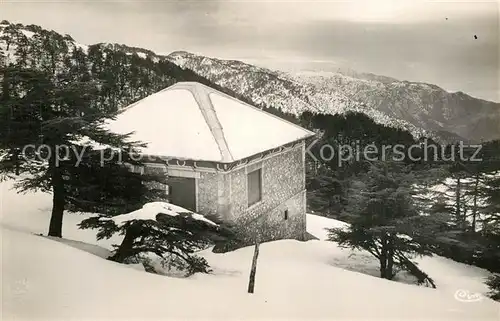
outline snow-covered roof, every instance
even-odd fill
[[[115,120],[107,124],[108,129],[116,133],[122,134],[134,132],[130,139],[141,141],[149,145],[140,152],[150,155],[165,156],[180,159],[211,161],[223,163],[229,163],[309,137],[315,133],[231,97],[221,92],[196,82],[180,82],[149,96],[127,107]]]

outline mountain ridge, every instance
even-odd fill
[[[169,70],[173,68],[170,63],[184,70],[188,70],[216,85],[233,93],[240,99],[245,99],[262,108],[275,108],[286,114],[299,115],[305,111],[320,114],[343,114],[349,112],[361,112],[380,124],[409,131],[416,139],[427,137],[444,142],[464,140],[477,142],[500,138],[500,104],[472,97],[462,92],[450,93],[436,85],[418,82],[402,81],[390,77],[348,70],[337,72],[314,72],[308,71],[292,73],[261,67],[237,60],[227,60],[203,56],[184,51],[175,51],[167,55],[161,55],[147,49],[112,43],[101,43],[87,46],[78,43],[69,35],[61,35],[34,25],[11,24],[3,20],[0,24],[0,62],[11,63],[20,57],[13,56],[13,47],[31,45],[31,51],[37,52],[36,44],[29,44],[31,37],[36,36],[39,42],[51,44],[50,36],[66,43],[67,53],[77,49],[89,54],[89,50],[94,51],[113,51],[125,53],[127,57],[137,57],[153,63],[167,64],[164,68]],[[152,88],[143,88],[141,92],[148,93],[159,88],[164,82],[160,81]],[[26,59],[36,60],[27,55]]]
[[[337,104],[336,108],[330,108],[329,113],[342,112],[342,102],[349,100],[353,105],[345,107],[366,113],[377,122],[408,130],[415,136],[443,136],[436,133],[448,133],[444,136],[452,137],[456,140],[484,141],[500,138],[500,104],[472,97],[462,92],[450,93],[436,85],[419,82],[402,81],[389,77],[357,72],[346,73],[332,72],[309,73],[307,77],[300,73],[271,72],[276,77],[282,77],[284,81],[294,81],[294,87],[300,82],[309,93],[307,102],[315,104]],[[235,68],[234,59],[230,62],[215,58],[211,58],[184,52],[175,52],[167,57],[178,65],[191,69],[221,85],[242,93],[241,85],[248,85],[249,80],[268,69],[253,66],[246,71],[247,75],[237,75],[247,64],[243,62]],[[330,101],[324,97],[342,96],[344,101]],[[259,93],[257,98],[273,96],[271,92]],[[277,102],[283,104],[286,93],[281,93],[282,101]],[[310,109],[318,109],[317,105]],[[364,110],[360,110],[360,106],[364,106]]]

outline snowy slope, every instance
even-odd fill
[[[197,274],[187,279],[175,278],[150,274],[102,259],[112,242],[96,242],[92,231],[81,231],[74,227],[83,217],[69,214],[65,216],[63,236],[75,242],[58,242],[32,233],[45,233],[50,211],[50,195],[38,194],[18,195],[9,190],[10,182],[1,184],[2,294],[2,320],[182,320],[192,319],[201,320],[311,320],[316,319],[329,320],[378,319],[407,320],[499,320],[500,304],[485,298],[475,302],[461,302],[454,297],[455,288],[476,291],[482,277],[488,274],[484,271],[440,258],[429,258],[428,265],[435,271],[429,271],[439,284],[437,290],[389,281],[352,271],[356,265],[369,269],[371,263],[355,253],[338,248],[336,244],[319,240],[306,242],[287,240],[262,244],[258,264],[255,295],[247,295],[246,288],[253,249],[249,247],[225,254],[203,253],[214,270],[210,275]],[[344,225],[338,221],[308,216],[309,232],[314,234],[326,227]],[[349,270],[339,267],[339,263],[355,266]]]
[[[488,290],[483,281],[491,274],[486,270],[473,266],[456,262],[447,258],[436,256],[430,257],[422,257],[414,259],[421,269],[427,273],[436,281],[437,291],[444,292],[453,295],[462,290],[470,294],[475,293],[486,293]],[[328,251],[332,254],[329,260],[335,266],[362,273],[378,277],[380,273],[377,260],[370,254],[362,251],[354,251],[334,246]],[[307,231],[321,240],[326,240],[328,236],[327,228],[346,228],[349,224],[341,221],[316,215],[308,214],[307,221]],[[414,278],[406,273],[400,273],[396,275],[395,280],[400,282],[414,284]]]
[[[18,49],[23,49],[25,53],[32,51],[36,52],[41,58],[45,54],[40,46],[46,45],[47,38],[39,33],[43,30],[41,27],[33,25],[26,26],[10,24],[0,24],[0,64],[4,61],[8,65],[13,65],[17,63],[21,60],[27,66],[36,68],[41,66],[32,57],[28,55],[23,59],[19,55]],[[61,35],[51,30],[50,34],[58,40],[50,44],[61,50],[57,55],[62,56],[71,54],[75,50],[80,50],[84,53],[88,52],[89,46],[75,42],[69,35]],[[58,61],[56,70],[65,67]],[[22,48],[18,48],[20,44]]]

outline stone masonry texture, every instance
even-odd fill
[[[197,182],[197,204],[199,213],[211,217],[215,216],[224,221],[235,225],[242,240],[245,245],[253,243],[257,237],[262,242],[287,238],[304,240],[306,236],[306,203],[305,180],[304,145],[301,144],[292,148],[259,161],[251,163],[228,172],[201,172]],[[247,173],[257,169],[261,169],[262,196],[261,201],[249,207],[247,189]],[[287,210],[287,217],[284,216]]]
[[[262,242],[279,239],[288,238],[303,240],[306,232],[306,220],[305,207],[306,201],[303,145],[300,145],[292,149],[288,150],[264,160],[260,163],[252,164],[228,173],[229,178],[225,180],[229,188],[229,203],[223,216],[225,220],[236,223],[245,243],[253,243],[257,235]],[[247,182],[247,173],[259,168],[262,172],[262,198],[260,202],[248,207]],[[288,216],[285,220],[285,210],[289,211]]]

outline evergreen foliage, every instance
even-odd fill
[[[2,21],[4,28],[2,40],[13,57],[0,56],[0,175],[4,178],[22,175],[18,185],[21,191],[40,190],[53,192],[54,206],[48,235],[61,236],[63,210],[94,212],[109,216],[136,210],[146,203],[159,197],[143,183],[159,178],[132,172],[122,163],[141,165],[130,157],[142,143],[129,141],[127,135],[114,135],[101,128],[104,119],[113,118],[121,108],[179,81],[197,81],[251,104],[249,97],[243,97],[165,59],[146,50],[114,44],[99,44],[86,47],[75,44],[72,38],[34,25],[25,26]],[[339,164],[341,155],[336,154],[328,161],[312,162],[308,155],[307,188],[309,210],[327,215],[340,216],[348,222],[360,225],[353,235],[343,235],[345,244],[384,252],[385,278],[393,275],[388,266],[416,271],[407,256],[433,252],[453,259],[500,272],[500,141],[483,143],[480,162],[434,160],[435,153],[431,150],[427,161],[413,161],[407,157],[398,165],[373,162],[352,158]],[[361,149],[371,144],[378,146],[401,144],[407,147],[417,143],[409,132],[377,124],[366,115],[359,113],[332,115],[305,113],[297,117],[272,106],[261,106],[264,110],[317,132],[319,140],[310,151],[319,156],[321,146],[328,144],[338,151],[342,145]],[[393,262],[388,261],[388,247],[400,246],[404,256],[393,255]],[[446,191],[434,192],[429,187],[439,183],[447,185]],[[101,153],[121,155],[101,164]],[[86,138],[106,147],[100,148],[84,143],[81,138]],[[405,232],[410,221],[419,228],[414,232]],[[363,206],[368,218],[355,215]],[[450,144],[446,148],[448,157],[452,153]],[[379,249],[385,243],[385,252]]]
[[[16,174],[21,175],[17,185],[20,191],[40,190],[53,193],[53,208],[48,234],[52,236],[61,237],[63,214],[65,210],[76,211],[107,212],[119,211],[138,204],[149,191],[141,182],[154,177],[146,177],[130,172],[124,163],[138,164],[130,157],[143,144],[128,140],[128,135],[118,135],[105,130],[103,125],[106,120],[114,117],[115,113],[106,113],[95,108],[91,103],[96,94],[94,83],[85,79],[85,75],[70,68],[64,72],[53,74],[29,68],[8,67],[2,69],[2,92],[0,109],[2,134],[0,138],[0,149],[4,154],[0,161],[0,169],[3,177],[12,177]]]
[[[378,161],[369,164],[369,170],[365,173],[359,175],[351,182],[347,200],[347,204],[341,216],[351,224],[347,230],[336,228],[330,230],[329,240],[337,242],[342,246],[358,249],[366,250],[378,259],[380,263],[380,277],[388,279],[393,279],[398,269],[406,270],[416,276],[419,282],[434,286],[432,279],[419,269],[410,259],[418,255],[431,255],[432,241],[440,227],[444,222],[442,217],[422,215],[418,204],[413,197],[415,193],[413,185],[416,179],[411,167],[398,162]]]
[[[99,44],[86,48],[75,44],[71,38],[33,25],[27,26],[10,24],[4,28],[2,40],[7,44],[7,51],[13,51],[8,63],[0,63],[0,80],[2,90],[0,96],[0,174],[3,179],[22,175],[17,187],[21,191],[40,190],[54,193],[52,220],[49,229],[50,236],[62,236],[62,219],[64,210],[106,213],[122,213],[140,207],[145,201],[159,198],[142,182],[159,180],[152,175],[141,175],[130,171],[124,163],[140,166],[142,162],[132,158],[142,143],[130,141],[127,135],[116,135],[103,129],[104,122],[115,117],[121,108],[179,81],[196,81],[218,88],[207,80],[166,60],[159,60],[148,54],[144,59],[137,50],[131,50],[127,47]],[[21,29],[28,30],[32,35]]]
[[[495,274],[497,275],[494,275],[489,278],[486,283],[489,287],[491,289],[489,295],[492,299],[500,302],[500,276],[499,274]]]
[[[208,263],[204,258],[197,256],[196,252],[211,245],[218,244],[234,237],[232,230],[227,225],[212,222],[215,220],[201,219],[199,215],[179,207],[163,202],[153,202],[145,204],[142,208],[129,213],[117,216],[103,215],[95,216],[82,221],[79,228],[88,229],[98,229],[97,239],[109,238],[118,233],[124,236],[123,240],[109,259],[121,263],[127,263],[133,261],[141,260],[141,256],[153,253],[165,264],[170,264],[177,269],[186,271],[188,275],[198,272],[208,273],[210,271]],[[153,218],[142,218],[140,213],[146,211],[154,211]],[[119,217],[121,221],[116,222]]]

